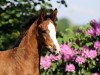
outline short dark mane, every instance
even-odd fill
[[[34,16],[29,19],[27,23],[24,24],[21,28],[21,30],[25,31],[24,32],[28,29],[29,29],[30,26],[38,19],[40,15],[38,14]],[[46,15],[45,17],[45,21],[48,17],[49,18],[51,19],[51,16],[50,15]]]
[[[18,47],[19,44],[23,37],[25,33],[30,27],[39,17],[41,15],[38,14],[32,17],[31,15],[31,18],[27,21],[28,22],[22,25],[20,31],[20,35],[18,39],[15,43],[13,47]],[[49,19],[53,18],[49,15],[46,15],[45,17],[45,21],[47,18],[51,18]]]

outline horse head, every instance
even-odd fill
[[[52,10],[51,14],[47,16],[45,11],[43,9],[40,13],[40,15],[37,22],[38,26],[37,25],[39,39],[40,40],[42,45],[49,49],[50,52],[55,53],[59,53],[60,52],[60,48],[56,37],[56,30],[55,21],[57,13],[57,9],[53,10]]]

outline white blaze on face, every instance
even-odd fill
[[[54,24],[50,22],[48,26],[48,28],[50,32],[51,33],[49,33],[52,40],[56,48],[56,53],[59,53],[60,51],[60,47],[56,38],[56,30],[54,25],[52,25]]]

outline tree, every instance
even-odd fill
[[[12,48],[16,39],[18,39],[18,38],[20,34],[20,27],[26,23],[29,19],[30,18],[36,14],[38,13],[38,12],[41,8],[45,8],[48,12],[52,9],[52,4],[50,4],[50,1],[52,0],[46,0],[48,1],[44,0],[1,0],[0,3],[0,50],[9,49],[7,48]],[[58,0],[60,1],[56,1],[56,2],[66,6],[67,7],[65,0]],[[38,7],[39,9],[36,8]]]

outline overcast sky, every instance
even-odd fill
[[[68,6],[66,9],[65,7],[61,5],[61,6],[56,4],[54,0],[52,0],[53,8],[58,8],[58,18],[63,18],[64,17],[69,19],[72,23],[79,24],[85,24],[89,23],[90,20],[95,19],[98,21],[99,19],[100,21],[100,0],[66,0]]]

